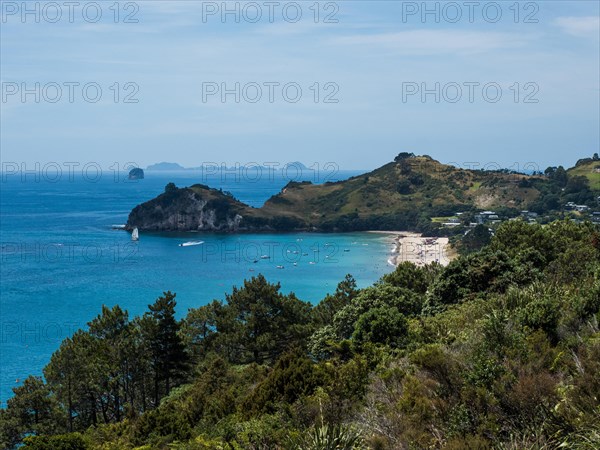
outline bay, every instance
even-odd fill
[[[392,268],[386,263],[389,242],[385,236],[368,233],[329,234],[309,233],[266,234],[146,233],[141,233],[139,242],[132,242],[128,232],[110,228],[115,224],[124,224],[132,207],[160,194],[169,181],[181,187],[199,182],[228,191],[242,201],[256,207],[281,190],[289,180],[280,173],[272,177],[255,178],[200,174],[196,171],[160,172],[147,171],[145,180],[128,181],[125,174],[112,174],[93,180],[84,176],[62,177],[54,182],[50,178],[3,174],[0,195],[0,231],[1,253],[0,284],[0,400],[3,405],[12,394],[12,388],[21,384],[29,374],[39,375],[62,340],[99,314],[102,305],[112,306],[118,304],[133,316],[143,314],[151,303],[166,290],[177,293],[178,317],[183,317],[189,308],[201,306],[215,299],[223,300],[233,285],[241,286],[245,280],[262,272],[270,282],[280,282],[283,293],[293,291],[302,300],[316,304],[350,272],[362,288],[369,285]],[[362,172],[340,172],[329,177],[329,181],[348,178]],[[180,246],[183,242],[202,241],[200,245]]]

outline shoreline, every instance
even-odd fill
[[[402,262],[411,262],[418,266],[422,266],[436,262],[446,267],[455,256],[452,251],[447,237],[423,237],[421,233],[402,231],[378,231],[368,231],[369,233],[384,234],[390,236],[391,240],[392,248],[387,260],[388,264],[396,267]]]

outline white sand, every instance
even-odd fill
[[[444,266],[448,265],[454,256],[449,244],[449,239],[446,237],[430,238],[424,237],[418,233],[398,231],[374,231],[374,233],[378,233],[390,235],[392,242],[392,250],[388,259],[388,263],[395,266],[402,262],[407,261],[415,264],[421,266],[436,262]]]

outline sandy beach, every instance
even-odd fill
[[[444,266],[448,265],[453,258],[453,252],[450,247],[448,237],[424,237],[418,233],[399,231],[371,231],[375,233],[385,234],[390,236],[391,252],[388,258],[388,263],[395,266],[402,262],[407,261],[415,264],[421,266],[436,262]]]

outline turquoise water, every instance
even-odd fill
[[[159,194],[170,180],[183,187],[200,181],[230,191],[239,199],[254,206],[260,206],[266,199],[280,190],[289,180],[278,178],[255,181],[245,180],[198,179],[198,174],[191,172],[147,173],[146,179],[135,182],[114,179],[112,174],[94,182],[78,177],[72,180],[65,177],[54,183],[44,178],[22,180],[18,175],[2,177],[0,201],[0,240],[2,244],[0,279],[0,398],[2,405],[28,374],[39,375],[60,341],[85,324],[100,312],[101,305],[122,305],[132,316],[143,313],[148,305],[165,290],[176,291],[180,318],[190,308],[197,307],[215,299],[224,299],[224,294],[251,276],[262,272],[270,282],[280,282],[284,292],[294,291],[300,299],[316,303],[350,272],[361,286],[367,286],[391,269],[387,264],[388,242],[382,235],[366,233],[336,234],[246,234],[238,235],[141,233],[139,242],[131,242],[129,232],[111,229],[111,225],[125,223],[129,212],[134,206]],[[178,244],[189,241],[204,241],[201,245],[182,247]],[[337,177],[345,178],[358,172],[340,172]]]

